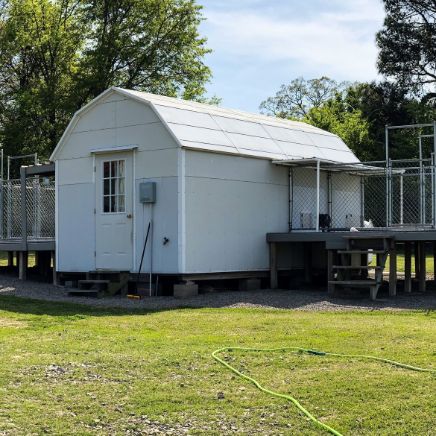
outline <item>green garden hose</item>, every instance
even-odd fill
[[[214,359],[240,377],[254,384],[259,390],[275,397],[282,398],[292,402],[297,408],[319,427],[336,436],[343,436],[340,432],[321,422],[299,403],[299,401],[290,395],[284,394],[270,390],[264,387],[255,379],[241,372],[222,359],[217,355],[223,352],[243,351],[254,352],[277,352],[292,351],[296,353],[304,353],[319,356],[327,356],[347,358],[356,358],[376,361],[385,363],[405,369],[421,372],[436,373],[436,369],[422,368],[378,357],[368,355],[348,354],[333,353],[295,347],[272,348],[268,349],[237,347],[225,347],[216,350],[211,354]]]

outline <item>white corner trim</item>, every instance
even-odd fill
[[[186,153],[183,148],[179,148],[178,151],[178,264],[179,274],[183,274],[186,269],[186,180],[185,176],[186,160]]]

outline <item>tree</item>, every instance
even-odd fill
[[[295,79],[288,85],[282,85],[276,95],[262,102],[260,108],[267,113],[278,117],[302,121],[331,132],[340,136],[349,147],[362,159],[366,159],[370,156],[366,152],[366,146],[369,141],[368,132],[369,127],[360,110],[351,106],[346,98],[347,84],[337,82],[326,77],[316,79],[306,80],[302,78]]]
[[[201,8],[194,0],[88,0],[86,7],[86,21],[93,23],[79,71],[78,82],[82,92],[82,100],[86,101],[93,98],[112,85],[134,89],[146,90],[154,93],[193,99],[199,98],[205,93],[205,84],[209,79],[211,74],[209,68],[203,64],[203,57],[211,51],[205,47],[206,39],[199,36],[198,27],[202,19]]]
[[[82,36],[85,29],[84,20],[78,19],[80,12],[80,4],[76,1],[64,0],[56,4],[48,0],[12,0],[4,4],[0,18],[0,108],[1,138],[5,151],[11,154],[37,152],[46,156],[59,137],[72,109],[69,103],[74,96],[73,83],[73,75],[78,63],[78,53],[82,45]]]
[[[202,19],[201,8],[192,0],[0,0],[0,139],[7,154],[36,152],[47,158],[55,146],[73,113],[84,104],[112,85],[191,99],[202,99],[205,91],[205,85],[212,74],[202,59],[209,50],[205,47],[206,40],[198,35],[198,26]]]
[[[369,160],[385,160],[385,125],[403,125],[421,123],[432,123],[434,116],[434,109],[410,95],[407,89],[401,88],[398,84],[390,82],[373,83],[359,83],[349,87],[346,93],[346,100],[348,105],[360,111],[363,118],[368,122],[368,141],[365,145],[364,153]],[[409,159],[418,157],[418,145],[416,131],[412,130],[404,130],[400,131],[391,131],[390,152],[390,157],[394,159]],[[429,145],[428,140],[425,145]]]
[[[368,161],[385,159],[385,126],[421,123],[430,123],[434,118],[435,110],[411,96],[407,89],[401,87],[395,83],[387,82],[373,83],[357,83],[337,86],[325,99],[312,99],[307,101],[316,101],[316,104],[307,104],[302,111],[300,102],[305,99],[295,97],[287,99],[274,97],[267,100],[270,114],[276,115],[308,123],[338,135],[355,153],[362,160]],[[394,159],[409,159],[418,157],[417,135],[415,131],[391,131],[391,138],[390,157]],[[304,87],[298,87],[298,97],[303,95],[300,90]],[[279,93],[284,89],[295,89],[283,85]],[[298,79],[299,83],[308,83],[302,79]],[[266,107],[264,101],[262,108]],[[430,146],[428,141],[425,146]]]
[[[350,107],[346,99],[343,94],[339,94],[318,107],[313,107],[306,116],[301,120],[337,135],[346,143],[361,160],[370,160],[372,156],[368,151],[367,145],[370,141],[369,132],[369,124],[360,110]]]
[[[324,103],[330,99],[346,85],[339,83],[326,77],[322,77],[318,79],[305,80],[301,77],[291,81],[289,85],[283,84],[274,97],[269,97],[260,104],[260,110],[265,113],[283,118],[296,119],[300,119],[307,116],[312,108],[320,107]]]
[[[378,68],[381,73],[398,81],[399,85],[404,88],[423,95],[423,102],[436,99],[436,0],[384,0],[386,15],[383,28],[377,33],[377,43],[380,50],[378,60]]]

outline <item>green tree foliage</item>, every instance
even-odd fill
[[[112,85],[191,99],[204,99],[205,85],[212,73],[202,60],[208,51],[205,39],[198,34],[198,26],[202,20],[201,7],[193,0],[3,0],[0,4],[0,139],[7,154],[37,152],[46,158],[53,149],[72,114],[80,107]]]
[[[371,158],[365,146],[370,141],[369,134],[369,125],[366,119],[362,115],[361,111],[350,106],[346,98],[343,94],[338,93],[333,98],[326,102],[321,106],[312,108],[307,115],[301,120],[315,126],[331,132],[339,136],[355,153],[362,160],[367,160]]]
[[[280,88],[276,95],[268,98],[260,104],[260,111],[282,118],[299,119],[306,117],[311,109],[319,107],[334,96],[338,92],[344,88],[345,84],[337,82],[327,77],[322,77],[318,79],[305,80],[304,78],[300,77],[291,81],[289,85],[283,84]]]
[[[277,94],[261,103],[260,109],[267,114],[305,122],[339,135],[359,157],[366,159],[365,146],[368,141],[368,133],[369,127],[360,110],[350,105],[346,98],[348,88],[346,83],[339,83],[326,77],[316,79],[306,80],[302,78],[295,79],[288,85],[282,85]]]
[[[2,9],[0,25],[0,105],[1,139],[7,153],[11,154],[37,152],[46,156],[59,136],[71,112],[74,98],[73,76],[78,66],[79,51],[82,46],[85,28],[83,19],[77,19],[81,11],[80,3],[64,1],[58,4],[47,0],[12,0],[5,3]]]
[[[385,82],[373,83],[359,83],[349,87],[346,93],[346,100],[349,106],[358,109],[368,124],[368,142],[364,143],[364,148],[358,154],[368,160],[385,160],[385,125],[403,125],[433,122],[435,113],[433,109],[410,95],[407,89],[401,88],[397,83]],[[390,158],[396,159],[418,158],[417,130],[390,131]],[[424,141],[428,157],[430,152],[430,141]]]
[[[336,134],[350,147],[361,160],[381,160],[385,158],[385,126],[432,122],[434,117],[434,110],[411,96],[407,90],[391,82],[372,83],[339,84],[327,78],[328,83],[332,85],[325,98],[320,99],[313,95],[313,88],[305,84],[314,82],[298,79],[299,83],[305,85],[297,87],[283,85],[277,95],[267,100],[261,104],[261,109],[272,115],[303,121]],[[391,140],[390,157],[394,159],[418,157],[417,135],[414,131],[391,132]],[[425,143],[429,155],[429,142]],[[325,81],[325,77],[319,80]],[[291,85],[297,83],[293,81]],[[286,90],[286,94],[281,91]]]
[[[424,95],[424,102],[430,100],[436,101],[436,0],[384,0],[386,15],[383,28],[377,35],[377,43],[380,49],[378,61],[378,68],[381,73],[393,78],[404,88]]]
[[[194,0],[89,0],[85,7],[86,22],[92,23],[79,74],[79,80],[85,101],[98,95],[110,86],[115,85],[132,89],[143,89],[155,93],[192,99],[202,96],[205,91],[204,85],[210,79],[210,70],[203,64],[203,58],[209,51],[205,46],[206,40],[198,35],[198,27],[201,21],[201,7],[196,4]]]

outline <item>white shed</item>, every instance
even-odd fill
[[[279,163],[302,162],[306,159],[314,159],[319,162],[359,162],[356,157],[339,137],[310,125],[113,87],[107,90],[75,114],[51,157],[56,167],[56,236],[57,270],[61,272],[83,272],[99,270],[138,271],[148,224],[152,220],[152,236],[146,249],[143,271],[159,275],[178,275],[268,271],[268,251],[266,232],[287,232],[292,221],[295,227],[303,228],[308,214],[328,213],[325,174],[321,173],[318,189],[319,204],[311,200],[317,185],[313,169],[298,168],[293,177],[292,193],[303,206],[290,208],[290,168]],[[357,179],[350,176],[336,192],[354,199],[353,214],[361,216]],[[156,182],[156,204],[141,204],[139,197],[139,185],[145,181]]]

